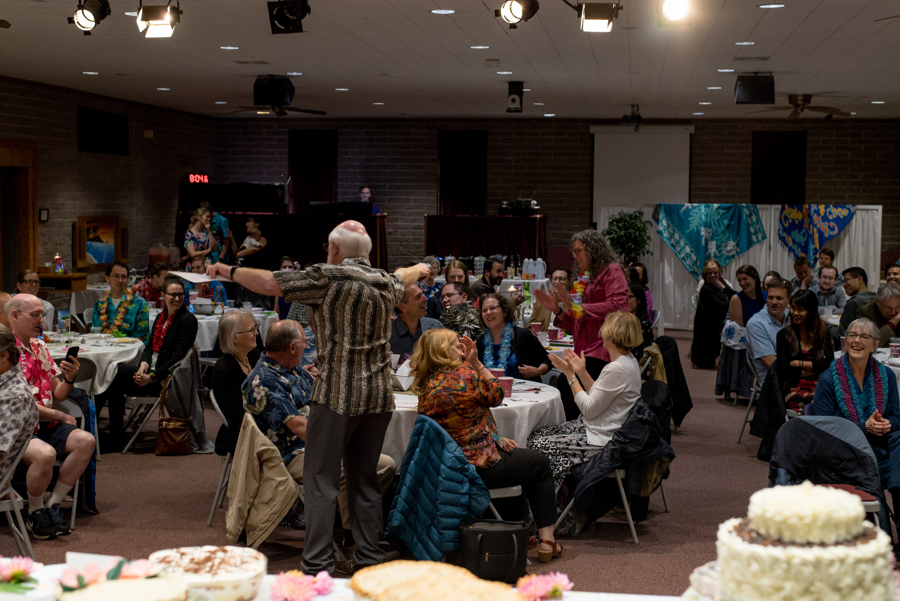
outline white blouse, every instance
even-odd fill
[[[600,375],[589,392],[579,391],[573,399],[582,412],[589,443],[596,446],[605,446],[624,422],[633,405],[641,398],[641,386],[640,369],[637,361],[631,353],[626,353],[604,367]]]

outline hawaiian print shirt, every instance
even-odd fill
[[[25,345],[16,337],[16,345],[20,351],[19,364],[26,381],[30,387],[32,396],[37,404],[50,408],[55,408],[52,396],[53,388],[52,378],[57,378],[62,375],[62,371],[52,358],[44,342],[36,338],[32,338],[29,347]],[[58,422],[49,422],[48,427],[54,427]]]
[[[263,354],[244,382],[241,389],[244,402],[244,409],[253,416],[258,427],[277,447],[285,464],[289,464],[305,448],[305,442],[290,430],[286,423],[295,416],[307,417],[309,413],[309,401],[312,389],[313,379],[309,373],[299,367],[287,370]]]
[[[162,304],[161,294],[161,290],[152,285],[150,278],[145,278],[145,279],[137,283],[132,287],[131,291],[133,295],[139,296],[149,303],[157,303],[156,306],[161,308]]]
[[[117,331],[127,337],[132,337],[147,341],[149,334],[149,306],[146,300],[139,296],[134,296],[130,291],[126,291],[120,299],[119,304],[113,308],[109,292],[96,302],[93,309],[92,322],[92,327],[100,327],[103,334],[112,334]]]
[[[0,429],[0,475],[6,475],[22,446],[29,442],[38,423],[38,410],[31,392],[31,388],[24,377],[20,366],[16,365],[0,375]]]
[[[418,412],[437,421],[460,446],[470,463],[477,468],[489,468],[501,460],[497,446],[508,452],[514,448],[512,442],[499,434],[490,409],[501,404],[504,396],[502,388],[495,379],[487,380],[468,368],[460,367],[456,371],[436,374],[426,385],[426,391],[419,396]]]
[[[423,292],[425,296],[429,299],[435,295],[440,295],[444,283],[436,282],[431,286],[429,286],[422,281],[418,281],[418,286]]]
[[[189,229],[185,234],[184,248],[186,249],[190,246],[194,247],[195,251],[202,251],[207,250],[210,246],[210,236],[208,230],[204,230],[198,235]],[[190,261],[189,259],[185,266],[185,270],[189,272],[191,267]]]

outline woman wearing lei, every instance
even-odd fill
[[[603,236],[595,230],[584,230],[572,236],[571,245],[575,264],[573,271],[577,274],[571,292],[561,283],[554,284],[554,295],[536,289],[533,294],[541,304],[556,315],[554,325],[565,330],[572,332],[574,340],[574,353],[585,356],[587,371],[594,380],[598,378],[602,369],[610,360],[609,352],[604,347],[600,331],[607,315],[617,311],[628,311],[628,285],[625,273]],[[581,414],[567,381],[560,377],[557,381],[567,421],[573,420]]]
[[[816,416],[840,416],[853,422],[863,431],[875,454],[882,485],[888,489],[893,499],[895,515],[900,507],[900,400],[896,378],[892,372],[873,358],[880,340],[877,326],[870,319],[860,318],[851,323],[845,335],[846,353],[836,360],[819,377],[814,396],[813,411]]]
[[[488,369],[504,369],[505,376],[539,382],[542,376],[550,370],[551,364],[547,353],[538,339],[527,329],[515,326],[515,306],[499,294],[491,293],[481,297],[479,313],[486,332],[477,341],[478,356]]]

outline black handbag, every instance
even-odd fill
[[[479,578],[513,584],[521,577],[526,574],[528,525],[523,522],[517,522],[493,520],[480,520],[460,524],[460,548],[463,566]]]

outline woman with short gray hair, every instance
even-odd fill
[[[893,499],[895,514],[900,510],[900,399],[896,377],[892,371],[872,357],[878,348],[879,330],[875,323],[865,318],[859,318],[851,323],[845,335],[846,353],[834,361],[818,380],[813,403],[814,414],[821,416],[840,416],[853,422],[863,431],[875,454],[882,486],[886,485]]]
[[[17,347],[15,337],[7,326],[0,324],[0,480],[2,480],[10,469],[22,446],[28,444],[38,423],[38,409],[29,386],[18,364],[20,353]]]
[[[218,333],[218,341],[223,353],[214,366],[212,380],[212,390],[220,409],[227,420],[227,426],[223,425],[216,437],[216,453],[224,455],[235,450],[244,412],[241,386],[259,358],[260,353],[257,347],[258,329],[255,319],[249,311],[233,310],[228,312],[219,320]]]

